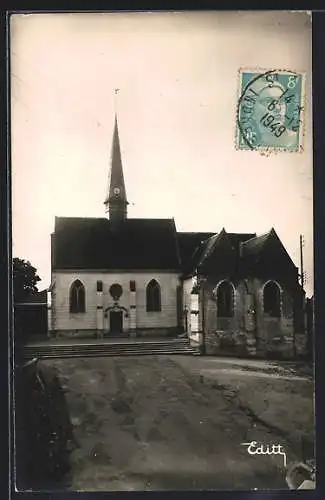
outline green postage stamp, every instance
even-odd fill
[[[303,74],[284,70],[240,70],[239,98],[237,106],[236,135],[236,148],[243,150],[282,150],[294,152],[302,151],[303,125],[304,97],[305,80]]]

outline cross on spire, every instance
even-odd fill
[[[117,96],[120,90],[119,88],[115,88],[114,91],[114,112],[116,118],[117,115]]]

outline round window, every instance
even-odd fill
[[[112,296],[114,300],[118,300],[121,296],[123,292],[121,285],[117,284],[112,284],[109,290],[110,295]]]

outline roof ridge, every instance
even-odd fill
[[[265,236],[269,236],[271,233],[272,229],[260,235],[257,235],[245,241],[241,242],[242,245],[246,245],[244,244],[251,242],[253,240],[261,238]]]
[[[208,247],[208,242],[211,241],[211,246],[207,249],[205,248],[198,263],[198,266],[200,266],[206,258],[210,255],[212,251],[215,246],[216,242],[218,238],[219,237],[225,233],[225,231],[223,230],[219,233],[217,233],[211,236],[204,241],[204,242]],[[212,241],[213,239],[214,237],[214,241]]]
[[[250,235],[255,234],[255,238],[256,237],[256,233],[248,232],[227,232],[228,235],[236,235],[240,236],[245,235]]]
[[[55,216],[56,219],[78,219],[97,220],[108,220],[107,217],[98,217],[80,216]]]
[[[86,216],[82,217],[78,216],[55,216],[56,219],[66,219],[73,220],[71,219],[88,220],[105,220],[109,222],[112,222],[106,217],[92,217]],[[153,218],[143,217],[139,217],[137,218],[128,218],[124,221],[122,222],[145,220],[156,221],[154,220],[161,221],[167,221],[171,222],[173,221],[175,222],[174,218]],[[176,229],[176,224],[175,227]]]
[[[211,236],[219,233],[211,231],[177,231],[178,234],[189,234],[193,235],[206,234],[210,234]]]

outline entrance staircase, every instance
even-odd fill
[[[27,344],[24,348],[23,355],[25,359],[38,358],[61,358],[84,357],[128,356],[151,355],[200,355],[198,347],[192,346],[187,338],[159,339],[128,339],[111,339],[107,341],[99,339],[95,341],[93,339],[87,340],[56,341],[56,340]]]

